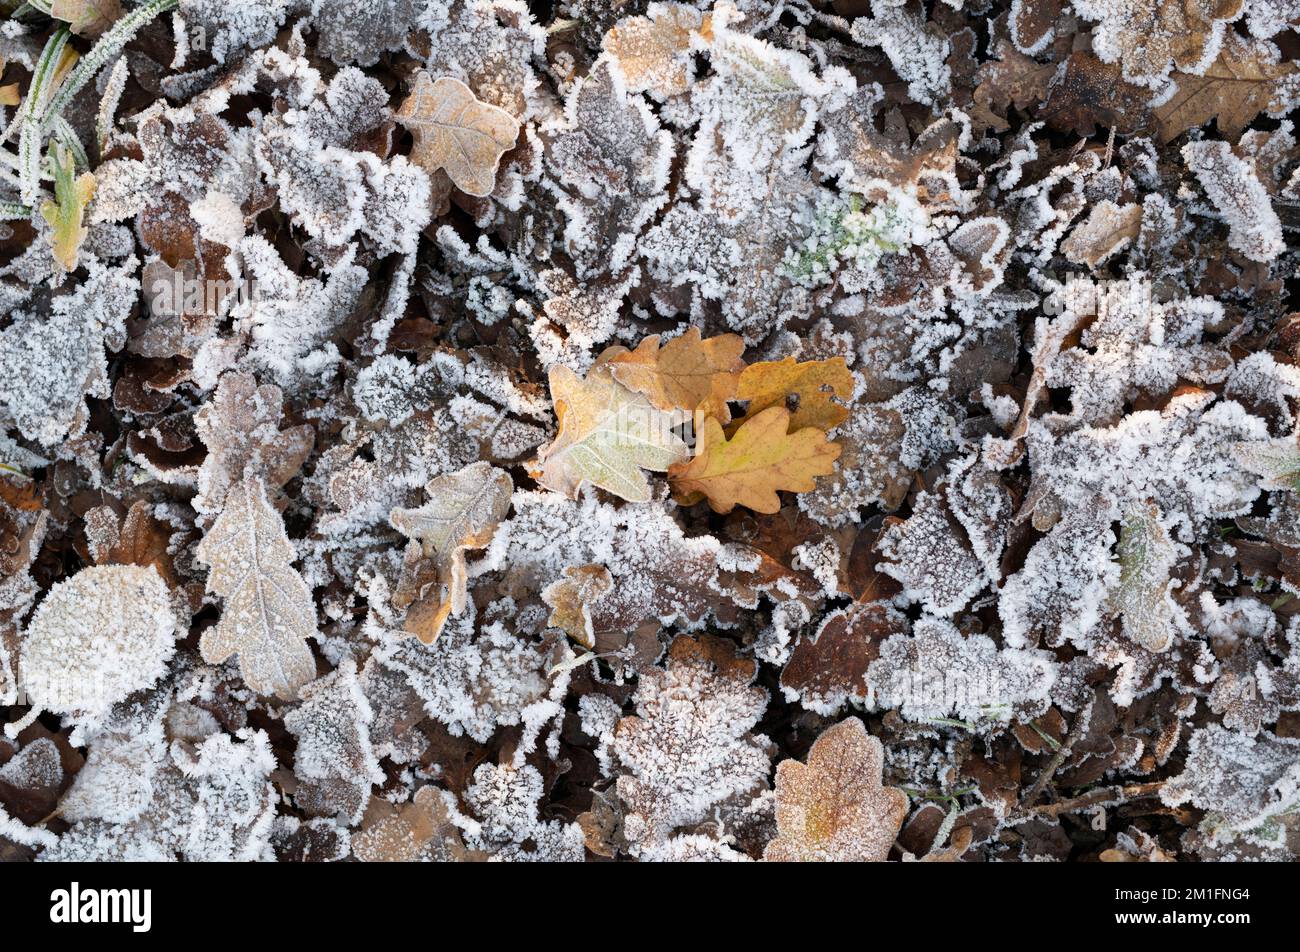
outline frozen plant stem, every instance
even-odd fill
[[[77,65],[57,91],[42,115],[42,127],[47,128],[85,84],[134,37],[137,32],[156,17],[177,7],[179,0],[150,0],[114,24]]]
[[[1077,743],[1086,730],[1091,718],[1095,699],[1090,699],[1078,716],[1064,740],[1031,788],[1020,802],[1020,812],[1024,812],[1040,794],[1052,777],[1072,751],[1073,746]]]

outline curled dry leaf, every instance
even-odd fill
[[[429,501],[417,509],[394,508],[390,515],[390,524],[404,535],[420,544],[424,559],[431,563],[427,568],[446,591],[445,596],[423,596],[415,609],[422,616],[420,625],[412,630],[427,644],[434,642],[449,615],[464,612],[467,597],[464,552],[467,548],[481,548],[487,545],[509,509],[513,483],[509,474],[482,460],[453,473],[434,478],[425,488]]]
[[[704,419],[696,457],[670,468],[669,478],[675,493],[684,500],[706,496],[714,511],[728,513],[738,504],[762,513],[776,513],[782,508],[777,490],[808,492],[815,488],[815,477],[830,474],[841,451],[840,445],[827,441],[825,432],[812,426],[789,432],[792,416],[784,407],[771,406],[756,415],[745,419],[729,440],[715,418]]]
[[[242,677],[252,690],[286,700],[295,699],[300,688],[316,676],[316,664],[307,640],[316,635],[316,615],[310,589],[292,565],[295,555],[280,517],[267,498],[265,485],[260,478],[249,474],[228,493],[221,514],[195,550],[198,558],[210,566],[207,589],[225,598],[220,622],[203,633],[199,647],[205,662],[218,665],[237,654]]]
[[[781,761],[776,770],[776,818],[779,835],[765,848],[764,859],[776,862],[841,861],[885,861],[907,811],[908,799],[901,790],[882,786],[883,748],[878,738],[869,735],[861,721],[851,717],[824,731],[810,749],[806,764],[793,760]]]
[[[479,101],[469,87],[457,79],[443,76],[433,82],[425,71],[417,74],[415,88],[396,113],[397,118],[411,130],[414,138],[411,160],[431,174],[442,168],[457,187],[468,194],[481,197],[491,194],[502,155],[514,146],[520,127],[517,119],[499,107]]]
[[[546,624],[562,629],[571,638],[588,649],[596,648],[596,638],[592,623],[591,604],[614,588],[612,577],[607,569],[600,565],[566,566],[563,577],[545,588],[541,595],[543,601],[553,609]]]

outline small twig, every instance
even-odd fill
[[[1163,780],[1147,783],[1124,786],[1117,786],[1095,789],[1077,797],[1031,808],[1029,812],[1037,816],[1055,817],[1063,814],[1077,812],[1102,804],[1117,804],[1150,797],[1158,796],[1164,785]]]
[[[1091,718],[1095,698],[1092,698],[1076,718],[1074,723],[1049,762],[1028,792],[1020,801],[1019,812],[1023,813],[1030,807],[1046,786],[1052,777],[1072,751],[1074,744],[1078,742],[1086,730]]]

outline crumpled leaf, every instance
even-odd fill
[[[505,110],[479,101],[462,81],[444,76],[433,82],[425,71],[417,74],[415,87],[396,113],[396,117],[411,130],[414,138],[411,160],[430,173],[443,169],[457,187],[468,194],[481,197],[491,194],[502,155],[513,147],[519,134],[519,122]]]
[[[632,391],[615,380],[608,365],[595,365],[583,379],[562,364],[551,369],[549,376],[551,393],[559,423],[557,438],[538,453],[541,470],[540,485],[574,498],[585,481],[633,502],[649,501],[650,488],[642,469],[664,472],[688,455],[686,444],[672,429],[676,419],[654,407],[647,396]]]
[[[735,397],[740,372],[745,368],[740,356],[744,348],[743,339],[733,333],[702,340],[699,328],[692,326],[683,334],[659,347],[660,335],[645,337],[634,351],[618,354],[609,360],[610,371],[617,381],[635,392],[646,394],[655,408],[667,411],[677,409],[714,417],[724,424],[731,421],[727,401]]]
[[[674,465],[669,471],[669,481],[680,498],[689,499],[696,494],[706,497],[714,511],[728,513],[739,503],[758,512],[775,513],[782,507],[777,490],[807,492],[815,487],[815,477],[830,474],[841,451],[840,445],[827,441],[825,432],[812,426],[789,432],[792,416],[784,407],[771,406],[755,415],[747,417],[729,440],[715,418],[704,419],[696,455],[687,462]]]
[[[883,748],[878,738],[869,735],[860,719],[849,718],[823,731],[809,751],[806,763],[786,759],[777,765],[775,786],[778,835],[764,850],[764,860],[775,862],[878,862],[886,859],[908,809],[908,797],[899,789],[882,786]]]
[[[561,628],[574,640],[588,649],[594,649],[596,643],[591,614],[591,604],[611,591],[614,582],[608,570],[602,565],[566,566],[563,577],[545,588],[541,594],[542,600],[553,609],[546,623],[550,626]]]
[[[241,674],[249,687],[261,694],[273,694],[284,700],[295,699],[300,688],[316,676],[316,664],[307,640],[316,634],[316,613],[310,589],[292,565],[295,555],[280,517],[267,499],[265,483],[252,473],[228,491],[222,512],[196,549],[196,557],[209,565],[208,590],[226,598],[219,623],[202,634],[199,646],[205,662],[218,665],[237,653]]]
[[[496,529],[509,509],[514,484],[508,473],[480,460],[452,473],[436,477],[425,488],[429,501],[417,509],[396,508],[390,514],[390,524],[404,535],[419,543],[429,570],[446,590],[445,596],[422,595],[421,600],[430,616],[414,630],[426,644],[433,643],[449,615],[464,612],[467,598],[467,582],[464,552],[467,548],[482,548],[489,544]]]

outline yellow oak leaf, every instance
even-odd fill
[[[682,335],[659,347],[659,334],[645,338],[634,351],[620,353],[609,360],[611,371],[617,381],[632,390],[646,395],[654,406],[662,410],[680,409],[693,413],[698,409],[703,415],[717,417],[723,424],[731,420],[727,402],[735,396],[740,372],[745,368],[740,356],[744,348],[743,339],[733,333],[702,340],[699,328],[691,327]]]
[[[478,100],[468,86],[453,77],[441,77],[433,82],[426,72],[420,71],[411,95],[400,105],[396,117],[413,132],[412,160],[430,173],[442,168],[457,187],[468,194],[480,197],[488,196],[494,187],[497,168],[503,154],[514,146],[519,133],[519,121],[505,110]]]
[[[765,849],[764,860],[778,862],[832,861],[837,862],[885,861],[907,812],[908,800],[902,790],[882,786],[883,749],[879,739],[868,734],[861,721],[851,717],[824,731],[810,749],[806,764],[788,759],[777,765],[775,785],[777,836]]]
[[[66,148],[58,147],[53,153],[55,201],[46,201],[41,208],[41,215],[52,229],[51,244],[53,255],[61,267],[70,272],[76,270],[81,245],[89,231],[83,224],[84,212],[96,188],[95,176],[88,172],[75,176],[75,170],[71,156]]]
[[[608,363],[594,365],[584,380],[564,365],[556,365],[549,373],[550,390],[560,426],[556,439],[539,452],[540,472],[537,479],[542,486],[575,498],[582,483],[588,482],[633,503],[649,501],[650,487],[642,469],[662,472],[689,456],[685,442],[672,430],[679,417],[653,407],[646,395],[628,389],[613,378]]]
[[[793,356],[780,361],[755,363],[745,368],[738,384],[736,399],[749,402],[746,420],[773,406],[784,406],[792,411],[791,430],[812,426],[828,431],[846,420],[849,415],[849,409],[832,401],[832,395],[848,401],[852,396],[855,388],[853,379],[842,357],[816,361],[797,362]]]
[[[710,418],[702,419],[696,457],[669,470],[669,479],[680,500],[689,501],[699,494],[707,497],[712,508],[719,513],[729,513],[737,503],[762,513],[777,513],[781,506],[777,490],[804,492],[815,489],[814,477],[830,474],[841,451],[840,445],[827,441],[825,432],[812,426],[788,433],[792,415],[785,408],[773,406],[742,422],[729,440],[717,420]]]

